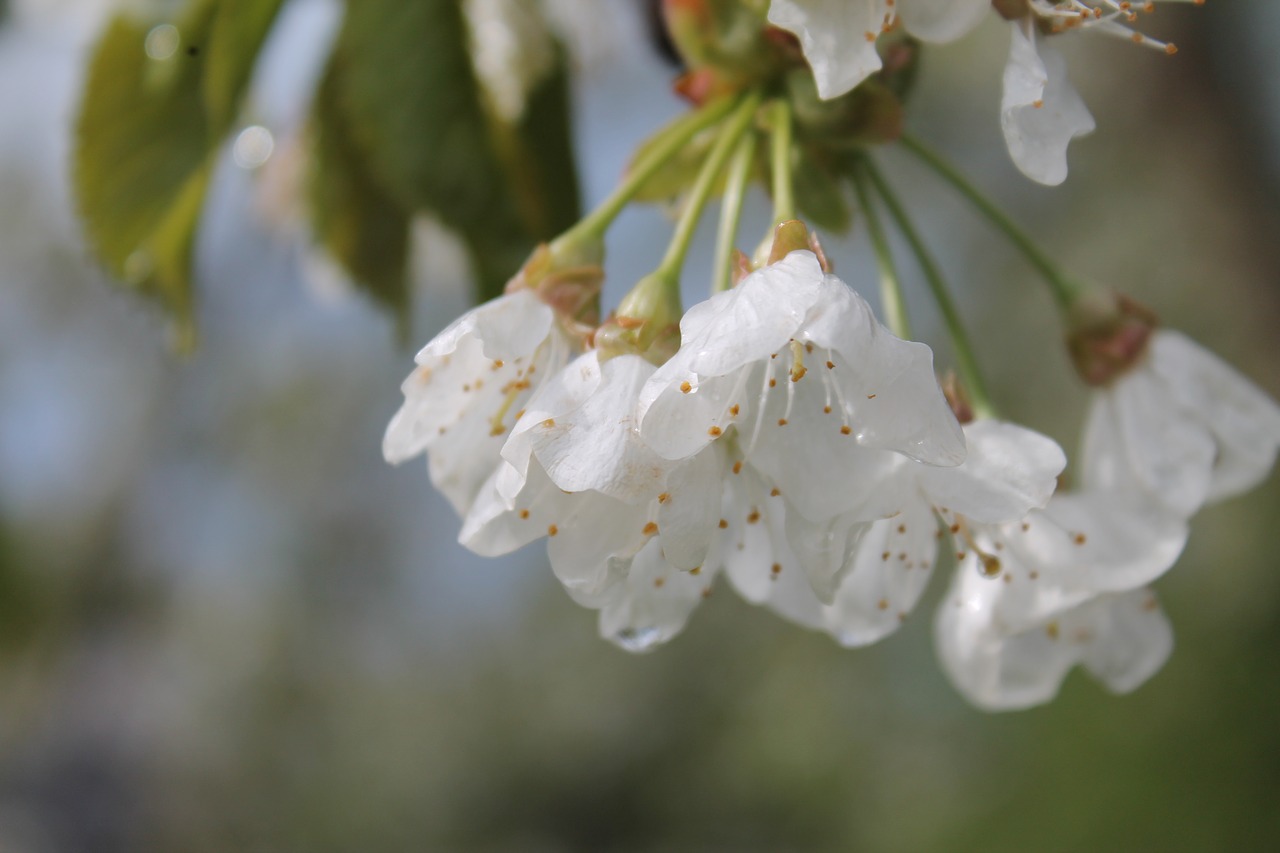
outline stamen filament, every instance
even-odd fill
[[[506,430],[504,423],[505,416],[523,389],[529,387],[528,383],[512,382],[499,409],[490,420],[491,429],[490,436],[502,435]]]
[[[1001,562],[998,557],[982,549],[976,542],[965,518],[956,514],[954,523],[958,528],[958,532],[970,549],[978,556],[981,563],[984,577],[993,578],[999,575],[1002,569]]]

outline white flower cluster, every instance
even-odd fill
[[[1145,36],[1128,26],[1155,9],[1156,1],[1122,2],[1110,0],[909,0],[771,0],[768,14],[770,23],[794,33],[799,39],[823,99],[844,95],[882,67],[876,45],[880,35],[900,25],[919,40],[935,43],[954,41],[969,33],[993,7],[1011,24],[1012,43],[1003,78],[1001,124],[1010,154],[1019,170],[1042,184],[1059,185],[1067,175],[1066,151],[1070,140],[1093,131],[1096,123],[1067,78],[1065,61],[1045,37],[1075,31],[1090,31],[1124,38],[1173,54],[1174,46]],[[1202,4],[1205,0],[1159,0]]]
[[[675,636],[720,573],[743,597],[853,647],[875,642],[906,619],[950,548],[957,567],[935,623],[939,657],[956,686],[977,705],[999,710],[1050,700],[1068,669],[1079,663],[1113,690],[1131,690],[1158,669],[1171,649],[1171,630],[1147,585],[1174,564],[1186,540],[1186,519],[1205,503],[1239,492],[1266,476],[1280,444],[1280,409],[1240,376],[1178,335],[1158,332],[1140,364],[1099,393],[1090,415],[1079,491],[1053,494],[1067,459],[1053,439],[995,419],[959,425],[936,381],[930,349],[889,334],[862,299],[806,251],[795,251],[689,310],[680,322],[680,349],[660,367],[633,353],[606,358],[561,328],[556,313],[530,291],[517,291],[472,310],[425,347],[404,386],[405,403],[388,428],[383,451],[393,463],[427,451],[432,479],[464,518],[460,540],[477,554],[499,555],[546,536],[552,569],[575,600],[598,611],[602,635],[630,651],[646,650]]]

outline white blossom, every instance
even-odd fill
[[[1046,185],[1059,185],[1067,176],[1066,150],[1071,140],[1095,130],[1095,123],[1083,101],[1067,79],[1065,61],[1057,51],[1043,43],[1042,32],[1054,36],[1074,31],[1087,31],[1119,37],[1173,54],[1176,50],[1173,45],[1146,37],[1128,25],[1137,22],[1141,14],[1154,11],[1155,2],[1133,3],[1106,0],[1025,0],[1021,15],[1012,21],[1012,41],[1009,59],[1004,72],[1001,111],[1002,128],[1011,157],[1023,174]],[[1011,15],[1018,4],[1010,2],[1006,13]],[[1162,0],[1162,2],[1199,2],[1203,0]]]
[[[990,606],[978,589],[960,599],[959,603],[939,608],[935,634],[938,654],[954,685],[969,701],[986,710],[1020,710],[1051,701],[1071,667],[1079,664],[1116,694],[1136,689],[1158,671],[1173,650],[1173,631],[1153,592],[1141,589],[1129,592],[1094,597],[1048,621],[1007,635],[981,629],[981,617]],[[969,586],[991,583],[969,578]]]
[[[530,290],[521,289],[495,299],[467,312],[448,326],[416,355],[417,368],[402,383],[404,402],[387,427],[382,452],[389,463],[397,464],[426,451],[432,483],[446,496],[459,514],[466,516],[482,484],[496,470],[508,427],[539,384],[563,366],[576,345],[560,325],[552,309]]]
[[[784,493],[803,518],[815,522],[851,512],[868,522],[898,509],[877,495],[873,486],[892,459],[866,449],[892,450],[928,464],[954,466],[964,459],[964,437],[935,380],[929,347],[895,338],[877,321],[865,301],[833,275],[825,274],[812,252],[799,251],[746,277],[738,286],[691,308],[681,320],[681,347],[653,376],[640,393],[640,430],[647,445],[669,460],[689,457],[722,436],[730,437],[744,460]]]
[[[796,34],[813,72],[820,97],[830,99],[847,93],[883,66],[875,45],[879,35],[892,27],[899,18],[910,33],[924,41],[945,42],[961,37],[973,28],[990,7],[989,0],[808,0],[807,0],[771,0],[768,15],[770,23]]]
[[[1280,406],[1234,369],[1178,332],[1160,329],[1153,334],[1141,362],[1095,393],[1088,418],[1083,447],[1084,482],[1088,487],[1136,494],[1186,518],[1195,513],[1203,504],[1239,494],[1253,487],[1269,474],[1280,446]]]
[[[488,480],[465,521],[459,541],[486,557],[506,553],[546,535],[552,570],[577,602],[601,610],[601,629],[606,637],[635,652],[648,648],[677,634],[709,583],[712,573],[701,571],[719,528],[722,468],[720,447],[709,447],[684,461],[659,457],[641,441],[636,426],[636,395],[656,368],[638,355],[621,355],[601,362],[595,349],[577,358],[547,383],[529,403],[502,450],[503,464]]]
[[[1051,700],[1070,667],[1080,662],[1115,691],[1131,690],[1156,671],[1170,653],[1172,633],[1145,586],[1165,572],[1180,556],[1188,534],[1184,519],[1126,495],[1113,492],[1086,491],[1056,495],[1044,510],[1034,511],[1021,521],[972,530],[966,541],[958,542],[958,564],[950,590],[941,603],[935,625],[935,640],[940,661],[957,688],[977,705],[991,709],[1023,708]]]
[[[895,487],[905,492],[899,516],[875,522],[858,543],[855,561],[832,602],[823,612],[823,627],[844,645],[857,646],[873,642],[894,631],[916,605],[938,561],[938,550],[948,531],[958,552],[971,550],[971,541],[986,529],[1021,520],[1032,510],[1046,506],[1067,459],[1055,441],[1033,431],[1007,422],[980,420],[964,427],[969,451],[965,462],[954,468],[939,468],[900,462]],[[998,552],[987,554],[984,572],[1000,571]]]
[[[725,569],[733,585],[750,601],[765,604],[791,620],[828,633],[846,647],[872,644],[895,630],[915,606],[935,568],[947,525],[961,548],[984,528],[1023,519],[1029,510],[1046,505],[1066,460],[1055,441],[1013,424],[983,420],[965,427],[970,453],[961,466],[944,468],[921,465],[894,453],[886,477],[876,485],[901,509],[892,517],[861,525],[839,516],[823,524],[812,524],[787,511],[786,503],[752,476],[742,476],[742,492],[748,500],[727,500],[726,516],[731,520],[726,541]],[[832,594],[824,598],[814,578],[833,578]],[[745,511],[755,527],[740,525]],[[794,577],[809,579],[809,584],[795,584]]]
[[[954,466],[964,458],[964,438],[935,380],[929,348],[893,337],[874,317],[868,305],[836,277],[825,274],[812,252],[799,251],[746,277],[738,286],[690,309],[681,321],[681,348],[646,383],[640,395],[641,436],[656,453],[671,459],[689,458],[711,444],[722,445],[734,477],[747,467],[751,476],[726,498],[725,518],[731,525],[761,509],[754,493],[766,482],[769,497],[782,497],[786,508],[774,514],[796,551],[762,564],[768,569],[778,562],[802,572],[821,601],[829,603],[849,562],[842,549],[861,534],[866,523],[901,512],[901,493],[884,487],[903,454],[929,464]]]

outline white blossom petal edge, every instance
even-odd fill
[[[819,95],[825,99],[835,98],[850,91],[883,66],[875,46],[879,35],[892,25],[898,14],[907,30],[918,38],[933,42],[951,41],[970,31],[990,8],[989,0],[900,0],[895,4],[894,0],[772,0],[768,14],[770,23],[796,34],[814,75]]]
[[[935,633],[938,655],[954,685],[969,701],[981,708],[994,711],[1023,709],[1046,703],[1056,695],[1068,671],[1078,663],[1114,693],[1132,692],[1159,670],[1173,650],[1173,632],[1152,591],[1145,589],[1093,598],[1061,614],[1057,619],[1008,635],[982,630],[980,616],[989,605],[990,590],[994,585],[980,578],[958,574],[960,592],[950,596],[939,610]]]
[[[1205,503],[1230,497],[1251,489],[1270,473],[1280,446],[1280,406],[1236,370],[1180,333],[1162,329],[1153,334],[1145,360],[1093,396],[1083,446],[1085,486],[1136,494],[1187,518]]]
[[[541,382],[563,367],[575,345],[554,319],[554,311],[529,290],[521,290],[497,298],[461,315],[423,348],[415,358],[418,368],[403,381],[404,403],[388,425],[382,445],[385,459],[395,465],[427,451],[431,481],[447,497],[459,515],[466,515],[482,485],[498,465],[508,423]]]
[[[1011,158],[1020,171],[1037,182],[1056,186],[1064,181],[1068,172],[1066,154],[1070,141],[1095,129],[1095,122],[1078,94],[1067,79],[1065,62],[1054,48],[1036,45],[1036,18],[1029,16],[1013,23],[1010,56],[1004,72],[1001,117],[1002,128]]]

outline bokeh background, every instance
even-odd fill
[[[0,29],[0,851],[796,850],[1280,850],[1280,479],[1197,516],[1187,554],[1158,587],[1178,634],[1173,659],[1135,695],[1114,698],[1077,672],[1050,707],[994,716],[971,709],[950,687],[932,657],[930,598],[890,640],[852,652],[743,603],[722,583],[676,641],[652,654],[633,657],[596,638],[594,616],[568,601],[535,545],[505,560],[477,560],[454,543],[457,521],[417,464],[388,468],[378,447],[414,349],[398,343],[391,323],[311,249],[288,180],[300,122],[339,9],[331,0],[294,0],[268,46],[246,119],[272,132],[270,158],[224,156],[199,244],[201,348],[187,360],[172,356],[157,313],[104,278],[83,245],[67,186],[68,130],[87,48],[108,3],[92,0],[9,0]],[[1220,0],[1202,7],[1162,5],[1148,31],[1179,43],[1176,59],[1101,37],[1066,44],[1073,76],[1098,120],[1099,132],[1073,145],[1068,183],[1053,190],[1031,185],[1009,165],[997,127],[998,91],[1007,33],[993,20],[968,42],[928,52],[910,126],[958,162],[1079,275],[1127,290],[1280,397],[1280,5],[1268,0]],[[951,274],[1004,411],[1074,447],[1086,397],[1070,375],[1047,294],[1007,245],[930,176],[893,151],[882,156]],[[635,142],[680,107],[634,0],[599,0],[575,6],[576,132],[588,203],[607,192]],[[465,262],[446,234],[423,223],[413,340],[421,343],[469,304]],[[626,213],[609,247],[610,299],[654,265],[670,229],[660,210]],[[873,268],[858,236],[830,242],[840,273],[873,298]],[[910,277],[919,334],[948,355],[920,281]],[[705,245],[688,269],[693,299],[710,266]],[[743,233],[763,230],[767,205],[757,196]]]

